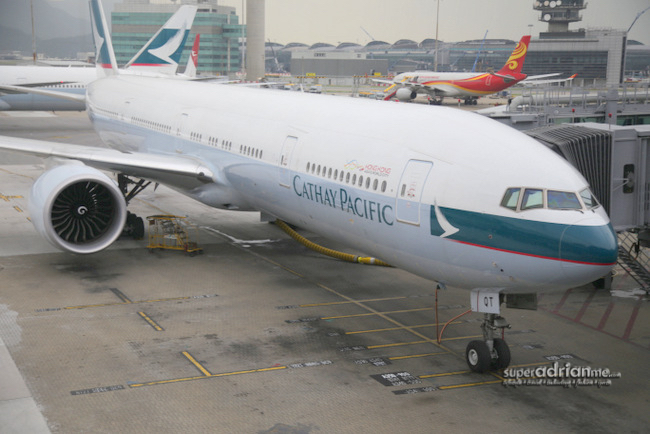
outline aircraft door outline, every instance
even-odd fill
[[[433,163],[429,161],[417,160],[409,160],[402,174],[397,192],[396,203],[396,220],[403,223],[420,226],[420,209],[421,199],[425,184],[432,167]]]
[[[183,112],[181,115],[177,125],[176,133],[175,146],[175,152],[179,154],[183,154],[185,150],[185,146],[184,141],[185,130],[189,117],[189,113]]]
[[[287,136],[284,141],[279,159],[279,184],[284,187],[290,188],[291,182],[290,175],[291,173],[292,161],[295,149],[298,142],[298,137],[294,136]]]

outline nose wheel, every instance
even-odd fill
[[[484,340],[476,340],[472,341],[467,345],[466,352],[466,360],[469,367],[473,372],[483,373],[489,370],[499,370],[504,369],[510,364],[510,351],[508,345],[503,339],[495,337],[497,329],[511,328],[504,318],[498,315],[486,313],[481,327],[483,331]]]

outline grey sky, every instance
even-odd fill
[[[341,42],[354,42],[365,44],[371,40],[361,28],[365,29],[373,38],[391,43],[403,38],[418,41],[435,36],[436,18],[436,0],[266,0],[266,38],[278,43],[300,42],[308,43],[323,42],[334,44]],[[531,23],[533,37],[546,30],[547,24],[538,21],[539,13],[533,10],[533,0],[441,0],[439,38],[449,42],[471,39],[482,39],[487,30],[489,38],[503,38],[515,40],[528,33]],[[582,13],[583,21],[570,25],[571,29],[596,27],[601,28],[627,29],[638,13],[650,5],[650,0],[588,0],[588,6]],[[630,33],[630,37],[650,46],[650,9],[635,24]],[[220,4],[241,8],[243,0],[220,0]]]
[[[371,39],[362,29],[366,30],[373,38],[391,43],[403,38],[418,41],[436,36],[436,0],[266,0],[266,39],[278,43],[301,42],[307,43],[324,42],[334,44],[345,42],[368,43]],[[451,42],[472,39],[481,39],[488,30],[488,38],[501,38],[517,40],[532,29],[533,37],[547,29],[547,24],[539,22],[539,13],[533,10],[533,0],[440,0],[440,18],[439,39]],[[570,29],[585,28],[599,28],[628,29],[638,13],[650,6],[650,0],[587,0],[588,6],[582,13],[583,21],[570,25]],[[630,33],[630,37],[650,46],[650,9],[635,24]],[[219,0],[219,4],[236,7],[239,13],[246,0]],[[66,0],[66,2],[79,1],[79,12],[87,14],[87,0]],[[103,0],[107,13],[112,12],[112,5],[123,0]],[[63,0],[48,0],[54,4]],[[150,0],[154,2],[161,2],[166,0]]]

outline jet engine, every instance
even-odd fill
[[[32,221],[38,232],[57,248],[75,253],[86,254],[97,252],[109,246],[121,235],[127,216],[125,199],[117,185],[107,176],[98,170],[81,164],[68,163],[49,169],[37,179],[32,188],[29,200],[29,209]]]
[[[416,98],[417,94],[416,92],[406,87],[403,87],[397,90],[395,95],[398,100],[403,102],[410,101]]]

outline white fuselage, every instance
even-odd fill
[[[568,210],[537,208],[519,212],[499,205],[507,188],[530,187],[579,193],[588,187],[583,177],[567,162],[526,135],[481,116],[449,108],[378,104],[371,101],[231,86],[138,77],[113,76],[89,84],[87,98],[89,115],[102,139],[117,150],[189,156],[210,167],[214,175],[213,182],[191,190],[171,185],[189,196],[214,207],[260,211],[357,248],[418,275],[454,286],[504,288],[515,292],[582,285],[608,273],[616,259],[616,239],[603,208]]]

